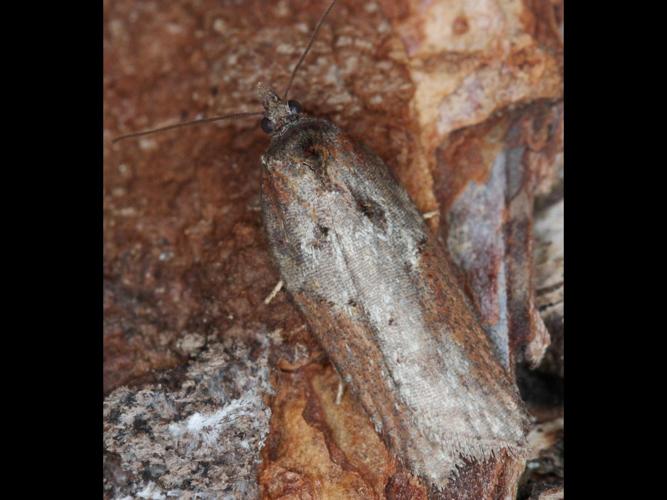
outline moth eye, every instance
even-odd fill
[[[291,114],[296,114],[300,113],[302,109],[300,103],[294,100],[288,100],[288,106]]]
[[[268,134],[274,131],[274,126],[270,119],[266,117],[265,117],[261,120],[260,125],[263,131]]]

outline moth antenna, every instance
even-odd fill
[[[115,138],[111,141],[114,143],[124,139],[152,134],[186,126],[208,123],[221,120],[228,119],[242,118],[246,117],[263,115],[263,112],[241,112],[239,113],[234,113],[189,121],[170,125],[153,129],[130,133]]]
[[[305,50],[302,54],[294,69],[293,70],[286,88],[283,99],[287,101],[288,94],[293,82],[295,76],[299,68],[312,46],[323,23],[330,12],[334,6],[337,0],[333,0],[323,14],[317,24],[315,29],[312,34],[308,44]]]

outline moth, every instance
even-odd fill
[[[494,350],[463,291],[458,285],[440,243],[430,233],[418,209],[378,155],[327,120],[308,115],[296,101],[287,99],[291,83],[328,13],[335,4],[333,0],[320,19],[282,97],[269,87],[258,86],[264,111],[215,117],[123,136],[119,139],[197,123],[262,114],[261,128],[270,135],[270,145],[261,159],[262,172],[261,193],[263,219],[271,249],[287,291],[343,378],[393,453],[416,474],[435,488],[443,489],[465,459],[484,460],[503,450],[515,455],[524,454],[527,417],[515,385],[494,355]]]

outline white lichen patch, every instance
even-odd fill
[[[270,409],[264,405],[263,395],[271,391],[268,379],[268,341],[244,341],[236,339],[208,346],[188,368],[177,389],[170,389],[159,384],[138,388],[119,388],[107,397],[104,404],[104,438],[106,470],[116,468],[114,473],[105,473],[105,490],[114,499],[130,498],[163,499],[170,498],[254,498],[258,496],[257,471],[260,450],[268,433]]]
[[[203,413],[195,412],[182,423],[171,423],[168,428],[170,434],[176,438],[183,438],[188,437],[192,439],[192,444],[203,444],[207,446],[215,446],[223,430],[242,417],[247,416],[253,416],[253,412],[257,395],[255,391],[251,391],[243,397],[232,401],[227,405],[212,413]]]

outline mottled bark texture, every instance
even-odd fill
[[[253,341],[227,340],[223,343],[210,346],[186,370],[166,374],[165,381],[146,385],[140,389],[119,388],[107,397],[104,404],[105,492],[108,496],[140,498],[194,498],[251,498],[259,496],[257,476],[261,450],[268,434],[271,412],[262,399],[270,393],[268,359],[268,338]]]
[[[104,295],[104,381],[108,405],[117,405],[121,395],[138,397],[150,390],[181,394],[183,384],[199,387],[203,379],[191,370],[218,362],[204,355],[227,338],[244,344],[268,337],[268,363],[275,395],[266,398],[272,409],[271,423],[262,420],[261,405],[256,406],[254,436],[267,432],[255,490],[267,498],[425,498],[427,491],[390,456],[362,409],[347,390],[336,407],[336,374],[283,291],[267,305],[263,302],[280,278],[269,253],[259,210],[260,157],[269,141],[253,120],[190,128],[112,145],[109,139],[124,132],[217,113],[260,109],[254,90],[259,79],[282,90],[325,3],[309,1],[153,1],[105,0],[104,5]],[[373,149],[392,170],[443,242],[498,354],[509,369],[526,379],[521,391],[540,426],[562,418],[556,393],[562,377],[562,207],[562,3],[555,1],[402,1],[358,2],[339,0],[290,92],[309,113],[326,118]],[[145,412],[147,423],[125,428],[125,444],[119,445],[110,414],[105,414],[105,478],[108,498],[169,491],[175,474],[191,475],[191,494],[239,488],[214,465],[197,470],[165,469],[131,458],[164,436],[166,446],[179,448],[164,428],[186,424],[193,415],[223,411],[230,403],[213,399],[203,408],[186,406],[179,414]],[[520,482],[523,466],[502,454],[482,463],[469,462],[444,496],[448,498],[504,498],[508,496],[555,498],[562,478],[562,441],[535,440],[535,452]],[[533,374],[522,375],[522,359],[536,365],[548,341],[535,308],[553,339],[542,363]],[[246,371],[225,357],[219,372],[233,379]],[[225,464],[242,478],[255,459]],[[238,426],[221,419],[220,435],[233,434]],[[222,455],[234,456],[238,442],[217,443],[229,447]],[[183,435],[179,446],[197,446],[195,437]],[[214,377],[207,386],[225,385]],[[136,399],[146,409],[150,399]],[[243,388],[234,401],[252,389]]]

